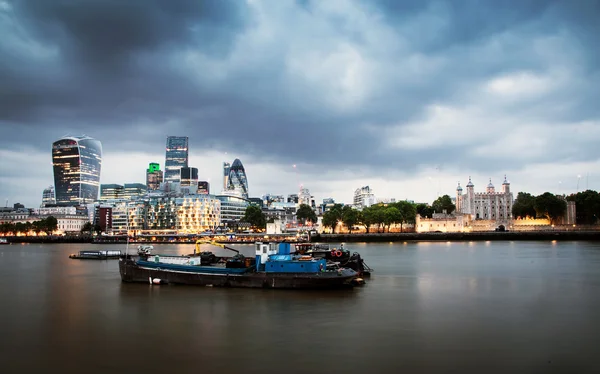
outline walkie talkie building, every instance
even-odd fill
[[[54,188],[56,204],[64,206],[74,206],[92,203],[98,199],[98,195],[102,160],[102,147],[100,141],[87,136],[66,136],[52,143],[52,158],[54,173]]]

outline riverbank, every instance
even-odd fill
[[[399,242],[422,241],[478,241],[507,240],[511,241],[530,240],[579,240],[600,241],[600,231],[535,231],[533,232],[482,232],[460,233],[380,233],[358,234],[318,234],[311,237],[311,242]]]
[[[482,232],[460,233],[396,233],[342,234],[318,234],[310,236],[311,242],[374,242],[404,242],[427,241],[511,241],[538,240],[575,240],[600,241],[600,231],[534,231],[530,232]],[[9,243],[33,243],[37,244],[48,243],[82,243],[105,244],[126,244],[125,238],[113,239],[109,237],[103,237],[101,242],[88,236],[81,237],[73,236],[68,237],[60,236],[45,236],[33,237],[19,236],[17,237],[6,237]],[[265,239],[263,235],[229,240],[215,240],[224,244],[251,244],[258,241],[274,240],[278,242],[278,238]],[[151,241],[130,239],[130,244],[194,244],[196,240],[163,240]]]

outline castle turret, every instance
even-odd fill
[[[456,191],[456,212],[458,213],[462,213],[462,192],[463,190],[461,186],[459,181],[458,184]]]
[[[506,175],[505,174],[504,179],[502,186],[502,192],[506,194],[509,193],[510,193],[510,183],[507,179]]]
[[[473,184],[470,176],[469,175],[469,180],[466,186],[467,188],[466,198],[466,202],[463,202],[463,213],[465,213],[474,215],[475,206],[474,203],[474,184]]]
[[[492,183],[491,179],[490,177],[489,184],[487,185],[486,192],[486,193],[491,194],[491,193],[495,193],[495,188],[493,184]]]

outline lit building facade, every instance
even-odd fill
[[[230,225],[240,221],[245,214],[246,208],[250,205],[250,201],[244,197],[226,194],[216,196],[216,198],[220,200],[221,216],[221,223],[226,225]]]
[[[52,156],[54,175],[54,188],[56,203],[58,205],[68,206],[83,205],[92,203],[98,199],[98,194],[102,160],[102,147],[100,141],[87,136],[82,136],[74,137],[68,136],[54,142],[52,146]]]
[[[456,211],[460,213],[471,215],[471,219],[476,220],[482,219],[485,220],[508,221],[512,219],[513,194],[510,190],[510,184],[505,175],[501,192],[496,192],[495,188],[490,179],[485,192],[479,193],[474,193],[474,185],[469,176],[469,181],[466,187],[466,194],[463,194],[463,190],[459,183],[456,192]]]
[[[226,190],[233,190],[239,192],[243,198],[248,199],[248,183],[246,173],[243,165],[239,159],[235,159],[229,171],[229,173]]]
[[[197,193],[200,194],[210,194],[210,185],[208,181],[200,181],[198,182],[198,186]]]
[[[180,168],[188,166],[188,137],[182,137],[170,136],[167,137],[166,150],[165,165],[164,180],[165,182],[178,183],[180,182]]]
[[[148,168],[146,172],[146,186],[147,190],[158,190],[160,187],[160,185],[163,181],[163,173],[160,169],[159,163],[150,163]]]
[[[145,184],[139,183],[125,183],[123,189],[122,198],[130,200],[134,199],[134,200],[139,198],[143,196],[147,193],[147,187]]]
[[[122,198],[124,190],[124,186],[117,184],[102,184],[100,187],[100,201],[104,201],[120,199]]]
[[[51,205],[56,204],[54,188],[54,186],[50,186],[43,190],[42,203],[42,205],[40,206],[44,207],[48,205]]]

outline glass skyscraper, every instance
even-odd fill
[[[198,169],[193,167],[182,167],[181,169],[180,180],[180,185],[183,187],[196,186],[198,182]]]
[[[180,183],[180,168],[188,166],[188,137],[182,137],[170,136],[167,137],[166,150],[164,180],[166,182],[173,182]]]
[[[63,206],[74,206],[92,203],[98,199],[98,195],[102,158],[102,147],[100,141],[87,136],[67,136],[54,142],[52,146],[52,157],[54,173],[54,187],[56,204]]]
[[[234,190],[239,192],[244,198],[248,199],[248,184],[246,175],[244,167],[239,159],[235,159],[229,170],[227,190]]]
[[[230,168],[231,166],[228,162],[224,162],[223,165],[223,190],[227,190],[228,189],[229,179]]]

